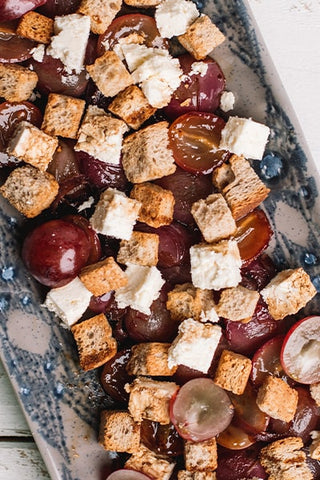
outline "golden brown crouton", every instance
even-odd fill
[[[189,318],[199,321],[208,321],[217,322],[219,319],[215,309],[215,304],[213,298],[212,291],[208,290],[203,290],[196,288],[190,283],[186,283],[184,284],[176,285],[168,294],[168,298],[166,306],[170,313],[172,319],[179,322]]]
[[[40,43],[49,44],[53,33],[53,27],[54,23],[53,19],[49,18],[34,11],[29,11],[21,17],[19,24],[16,31],[17,35],[25,37]]]
[[[315,401],[318,406],[320,406],[320,382],[318,382],[318,383],[310,385],[310,393],[312,397]]]
[[[161,0],[124,0],[124,4],[125,3],[130,6],[140,8],[145,8],[154,7],[158,5],[163,1]]]
[[[260,297],[259,292],[245,288],[241,285],[229,288],[222,291],[216,310],[219,316],[232,321],[239,321],[246,323],[252,319],[257,303]]]
[[[50,135],[57,135],[68,138],[76,138],[85,105],[85,101],[84,100],[60,94],[50,93],[48,99],[41,128],[45,132]]]
[[[216,473],[207,471],[205,472],[191,472],[184,470],[182,470],[178,472],[178,480],[216,480]]]
[[[217,445],[216,440],[217,439],[213,438],[206,441],[197,442],[187,441],[185,443],[184,452],[185,462],[185,466],[187,471],[196,472],[202,472],[213,471],[217,468],[218,464],[217,453]]]
[[[5,63],[0,63],[0,96],[11,102],[19,102],[28,100],[37,84],[38,80],[38,77],[36,73],[20,65]]]
[[[173,471],[175,464],[174,462],[171,463],[167,460],[161,456],[156,455],[156,454],[148,449],[141,443],[139,450],[130,457],[125,464],[125,468],[134,470],[140,472],[153,479],[169,480]]]
[[[134,185],[134,186],[130,194],[130,197],[141,202],[142,205],[139,214],[139,221],[143,222],[150,226],[157,228],[164,225],[168,225],[172,222],[175,202],[174,196],[172,192],[164,189],[157,185],[147,182]]]
[[[99,432],[99,442],[105,449],[110,451],[132,453],[138,451],[140,443],[140,424],[136,423],[128,412],[124,411],[114,410],[111,411],[105,410],[101,412],[101,416]]]
[[[259,388],[256,401],[259,408],[265,413],[273,418],[281,420],[285,422],[290,422],[294,417],[297,408],[298,398],[298,393],[295,389],[290,387],[284,380],[268,375],[262,386]]]
[[[129,282],[126,275],[115,261],[113,257],[109,257],[94,264],[90,264],[82,269],[79,275],[80,279],[87,289],[95,296],[100,296],[106,293],[124,286]]]
[[[168,368],[168,350],[171,344],[167,343],[149,342],[151,343],[143,343],[134,345],[131,349],[131,353],[126,369],[129,375],[144,376],[142,375],[155,376],[172,376],[178,367]]]
[[[133,231],[129,240],[121,240],[120,247],[117,258],[117,262],[124,264],[131,263],[144,266],[157,266],[158,260],[159,236],[156,234]]]
[[[240,354],[238,354],[228,350],[224,350],[221,355],[214,379],[215,384],[226,390],[230,391],[237,395],[242,395],[245,389],[251,372],[252,364],[250,359]]]

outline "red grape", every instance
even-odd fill
[[[162,425],[156,422],[152,422],[147,420],[143,420],[141,427],[141,439],[143,444],[148,448],[158,454],[163,455],[167,455],[176,456],[182,454],[184,450],[184,446],[183,441],[179,436],[173,425],[174,424]]]
[[[216,471],[217,476],[217,480],[237,480],[250,479],[254,478],[259,480],[263,480],[267,478],[267,475],[263,468],[257,459],[259,456],[259,447],[256,445],[245,449],[236,451],[223,448],[219,448],[218,453],[219,462],[218,463],[218,467]]]
[[[236,395],[232,393],[228,393],[235,409],[234,424],[240,427],[246,432],[250,434],[255,434],[266,430],[267,426],[269,422],[269,417],[263,412],[258,408],[256,401],[256,393],[251,384],[248,382],[246,389],[242,395]]]
[[[105,479],[108,480],[151,480],[150,478],[143,474],[139,472],[132,470],[126,469],[122,469],[114,472]]]
[[[126,367],[128,361],[132,350],[128,348],[119,352],[103,366],[100,378],[101,383],[106,393],[110,395],[116,402],[127,403],[129,398],[129,394],[125,390],[125,384],[133,381],[134,377],[127,374]]]
[[[280,353],[284,338],[283,334],[274,337],[262,345],[255,353],[252,360],[251,380],[256,387],[260,387],[268,375],[274,375],[283,379],[286,377],[280,362]]]
[[[242,266],[241,275],[242,273],[242,284],[246,287],[253,290],[260,290],[264,288],[276,274],[276,268],[273,262],[269,256],[265,254],[261,254],[258,258],[254,260],[248,265]]]
[[[247,448],[255,443],[255,440],[252,434],[249,434],[243,429],[236,424],[233,420],[230,425],[222,432],[217,436],[217,443],[222,446],[231,450],[241,450]]]
[[[39,10],[40,13],[53,19],[55,16],[65,15],[76,12],[77,9],[81,2],[81,0],[46,0],[43,5]]]
[[[30,40],[11,33],[4,32],[0,32],[0,62],[7,63],[11,63],[22,62],[28,59],[32,56],[31,51],[33,48],[37,46],[37,43]]]
[[[97,233],[93,229],[89,221],[85,218],[79,215],[67,215],[61,219],[72,223],[78,226],[84,231],[87,236],[89,242],[90,248],[89,257],[88,255],[87,264],[95,263],[99,261],[101,256],[101,246],[99,237]]]
[[[3,22],[19,18],[24,14],[31,10],[32,10],[46,3],[46,0],[1,0],[0,5],[0,22]]]

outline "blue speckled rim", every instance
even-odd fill
[[[0,325],[1,357],[5,365],[51,476],[55,480],[100,480],[101,470],[110,457],[95,443],[99,410],[108,403],[97,380],[96,372],[84,373],[80,371],[77,363],[74,343],[70,333],[59,326],[57,320],[40,306],[43,299],[36,285],[27,275],[19,258],[19,244],[20,230],[24,220],[1,198],[0,305]],[[260,162],[254,162],[255,169],[272,191],[264,206],[275,231],[272,256],[280,268],[302,265],[310,275],[316,287],[320,292],[319,229],[317,221],[316,201],[318,194],[315,172],[300,145],[292,125],[283,107],[278,104],[273,93],[278,85],[268,85],[265,65],[253,25],[244,2],[240,0],[212,0],[205,2],[196,2],[203,11],[208,14],[227,36],[231,53],[252,71],[262,88],[265,105],[265,123],[272,128],[273,133],[264,160]],[[306,313],[317,313],[319,309],[319,295],[307,307]],[[246,116],[255,116],[254,104],[249,106]]]

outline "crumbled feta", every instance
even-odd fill
[[[197,62],[193,62],[191,66],[191,70],[188,76],[200,74],[201,77],[205,76],[206,72],[207,74],[208,67],[208,63],[201,61]]]
[[[192,246],[190,249],[191,267],[191,275],[194,286],[202,289],[217,290],[224,288],[237,286],[241,280],[240,270],[242,263],[238,247],[237,242],[233,240],[223,240],[215,244],[206,244],[204,243]]]
[[[80,205],[79,205],[77,209],[79,213],[91,207],[94,203],[94,197],[90,196],[89,198]]]
[[[129,69],[132,74],[133,82],[139,84],[152,107],[161,108],[165,106],[169,103],[173,92],[177,89],[181,82],[182,72],[178,59],[172,57],[166,49],[150,48],[144,45],[132,44],[122,45],[122,51]]]
[[[199,14],[195,4],[191,1],[187,0],[164,0],[156,7],[155,18],[158,30],[163,38],[173,38],[171,37],[184,34],[190,25],[198,18]]]
[[[180,324],[178,336],[176,337],[168,351],[168,365],[170,369],[178,365],[184,365],[192,369],[207,373],[209,369],[215,352],[222,334],[220,326],[209,323],[201,323],[192,319],[187,319]]]
[[[229,91],[224,91],[221,96],[220,101],[220,108],[225,112],[227,112],[233,109],[234,108],[235,98],[233,92]]]
[[[83,284],[77,276],[76,278],[64,286],[58,288],[54,288],[49,291],[46,297],[44,304],[45,307],[56,315],[69,327],[78,321],[86,310],[88,308],[92,294]]]
[[[54,26],[54,35],[51,40],[51,44],[47,47],[47,54],[52,56],[54,58],[60,59],[68,73],[72,73],[74,71],[78,74],[80,73],[83,67],[87,44],[90,32],[90,17],[78,14],[71,14],[69,15],[55,17]]]
[[[39,44],[38,46],[33,48],[30,52],[31,53],[33,58],[38,62],[42,62],[45,54],[45,45],[43,44]]]
[[[91,225],[94,230],[99,233],[121,239],[129,240],[133,231],[133,227],[137,219],[141,207],[141,203],[133,199],[128,198],[124,193],[116,189],[108,188],[102,193],[98,202],[94,213],[90,220]]]
[[[247,158],[261,160],[263,156],[266,144],[271,130],[266,126],[260,123],[255,122],[251,119],[241,118],[235,116],[229,118],[221,133],[221,140],[219,145],[219,149],[228,150],[238,155],[242,155]]]
[[[157,299],[160,293],[161,288],[165,282],[162,278],[159,270],[153,266],[151,267],[129,264],[125,272],[128,278],[128,284],[125,286],[118,289],[115,293],[115,298],[119,308],[124,308],[128,306],[145,314],[150,316],[150,307],[153,301]]]
[[[215,309],[216,308],[212,308],[207,310],[202,310],[200,314],[200,321],[204,323],[209,322],[215,323],[219,321],[219,317]]]

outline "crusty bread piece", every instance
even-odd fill
[[[214,379],[214,383],[224,389],[232,392],[237,395],[242,395],[248,382],[252,366],[251,360],[244,356],[228,350],[224,350],[221,355]]]
[[[38,77],[36,73],[20,65],[5,63],[0,63],[0,96],[11,102],[19,102],[28,100],[37,84],[38,80]]]
[[[131,85],[117,95],[108,107],[108,110],[123,120],[132,128],[136,130],[140,128],[141,125],[155,113],[156,109],[150,105],[142,90],[137,85]]]
[[[54,23],[53,19],[49,18],[34,11],[29,11],[21,17],[19,24],[16,31],[17,35],[25,37],[35,41],[39,43],[49,44],[51,40],[51,36],[53,35],[53,29]]]
[[[156,7],[158,5],[163,1],[161,0],[124,0],[124,3],[130,6],[140,8]]]
[[[318,382],[318,383],[310,385],[310,393],[313,399],[314,399],[316,403],[320,408],[320,382]]]
[[[99,433],[99,442],[106,450],[110,451],[132,453],[138,451],[140,443],[140,434],[141,426],[133,420],[132,416],[126,411],[112,410],[103,410],[101,414]]]
[[[82,0],[78,9],[78,13],[89,16],[91,20],[91,31],[96,34],[100,34],[104,33],[120,9],[122,4],[122,0]]]
[[[311,434],[311,436],[313,440],[310,446],[309,447],[310,457],[316,460],[320,461],[320,432],[318,431],[313,431]]]
[[[120,247],[117,257],[117,261],[122,264],[131,263],[144,266],[153,266],[157,265],[158,261],[159,237],[157,234],[134,231],[129,240],[121,240]]]
[[[38,169],[28,165],[28,166],[19,167],[12,171],[4,184],[0,189],[0,193],[21,213],[27,217],[32,218],[38,215],[44,210],[49,207],[57,195],[60,186],[51,173],[43,172]]]
[[[261,387],[259,388],[256,401],[259,408],[268,415],[273,418],[286,422],[290,422],[294,417],[297,408],[298,400],[298,391],[290,387],[284,380],[268,375]]]
[[[221,193],[214,193],[203,199],[199,200],[192,205],[191,212],[206,242],[210,243],[212,242],[216,242],[223,239],[228,238],[235,233],[237,227],[229,206]]]
[[[82,116],[85,106],[85,102],[84,100],[64,95],[54,93],[50,93],[48,99],[41,128],[45,132],[50,135],[57,135],[68,138],[76,138]]]
[[[219,320],[215,308],[215,303],[213,299],[212,291],[208,290],[203,290],[195,287],[190,283],[176,285],[168,294],[168,298],[166,306],[170,313],[171,318],[175,321],[181,322],[186,319],[191,318],[198,321],[211,321],[215,322]]]
[[[178,473],[178,480],[216,480],[216,474],[217,473],[208,471],[206,472],[190,472],[186,470],[180,470]]]
[[[178,37],[179,41],[188,52],[197,60],[203,59],[215,48],[225,41],[225,35],[219,30],[217,26],[213,24],[210,18],[206,15],[202,14],[189,26],[186,32]]]
[[[140,202],[142,205],[140,210],[138,220],[150,226],[157,228],[164,225],[168,225],[172,222],[173,218],[175,200],[172,192],[149,182],[134,185],[134,186],[130,194],[130,197]]]
[[[169,480],[173,471],[175,464],[174,462],[170,463],[170,461],[162,457],[157,455],[153,452],[148,449],[141,443],[139,450],[130,457],[125,464],[125,468],[134,470],[140,472],[149,477],[153,479]]]
[[[94,81],[103,95],[107,97],[113,97],[133,83],[132,77],[131,76],[118,56],[112,51],[106,51],[102,56],[98,57],[92,65],[87,65],[86,68],[93,81]]]
[[[71,331],[77,344],[80,364],[81,368],[86,371],[97,368],[105,363],[117,353],[117,342],[112,336],[112,329],[107,319],[104,314],[100,314],[76,324],[71,327]]]
[[[79,275],[79,278],[88,290],[95,296],[100,296],[106,293],[124,286],[128,284],[128,279],[125,273],[116,262],[113,257],[108,257],[108,258],[93,264],[83,267]]]
[[[213,183],[215,187],[219,189],[225,198],[231,210],[233,216],[236,221],[247,214],[263,202],[271,191],[265,186],[249,163],[244,157],[233,155],[230,159],[228,165],[224,164],[220,167],[214,170],[213,175]]]
[[[153,376],[172,376],[177,369],[176,367],[170,369],[168,366],[168,351],[171,344],[167,343],[150,342],[148,343],[143,343],[132,346],[131,353],[126,369],[129,375],[144,376],[142,375]]]
[[[215,438],[213,438],[208,440],[199,442],[186,441],[184,447],[185,467],[187,471],[196,472],[200,472],[213,471],[217,468],[218,464],[217,453],[217,443]]]
[[[259,292],[245,288],[241,285],[222,290],[216,309],[218,315],[232,321],[239,321],[246,323],[251,320],[260,297]]]
[[[133,183],[142,183],[169,175],[175,172],[176,168],[172,152],[169,147],[168,128],[168,122],[162,121],[144,128],[130,135],[124,140],[123,147],[123,165],[125,173],[129,181]]]
[[[169,408],[170,400],[179,387],[173,382],[158,381],[145,377],[137,377],[130,385],[126,384],[126,391],[130,393],[128,406],[130,414],[131,414],[135,421],[140,422],[145,419],[157,422],[161,424],[169,424],[170,422]]]

